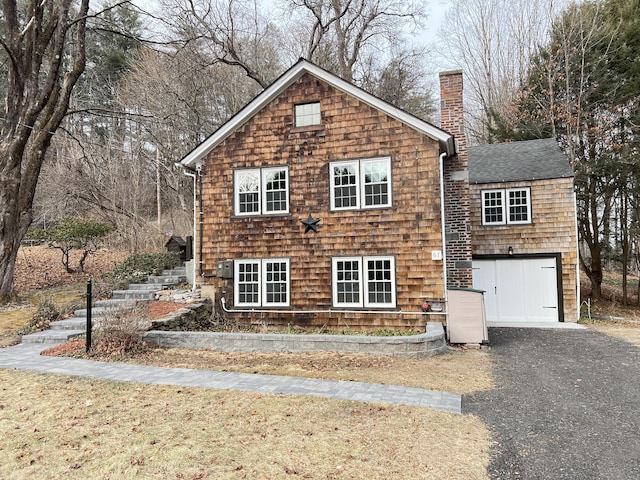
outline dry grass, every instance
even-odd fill
[[[341,479],[485,479],[490,442],[489,433],[477,418],[421,408],[377,405],[294,396],[276,396],[198,389],[130,384],[20,372],[0,369],[0,478],[13,479],[33,478],[108,479],[142,478],[227,479],[280,479],[284,478]]]
[[[130,361],[147,365],[219,370],[233,372],[254,373],[391,384],[464,394],[493,388],[492,371],[492,364],[486,350],[471,350],[451,349],[448,354],[421,359],[417,359],[359,354],[345,354],[330,352],[293,354],[251,354],[185,350],[181,349],[156,349],[146,354],[137,356]]]
[[[625,322],[603,321],[593,321],[589,322],[582,322],[590,327],[607,335],[622,339],[632,344],[640,347],[640,322]]]

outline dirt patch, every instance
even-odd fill
[[[173,302],[159,301],[154,301],[147,304],[143,307],[142,312],[148,320],[156,320],[161,318],[182,308],[184,308],[185,304],[177,303]]]
[[[87,258],[84,273],[67,273],[61,261],[61,254],[59,250],[49,248],[45,246],[35,246],[31,247],[21,247],[16,262],[14,280],[14,287],[17,292],[21,293],[75,283],[94,277],[102,273],[110,271],[128,256],[127,252],[102,249]],[[72,251],[70,255],[71,265],[76,267],[80,256],[80,252]]]
[[[61,344],[57,345],[51,348],[45,350],[41,352],[41,355],[46,356],[66,356],[72,354],[77,354],[86,350],[86,339],[74,339]]]

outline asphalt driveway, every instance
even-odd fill
[[[496,364],[496,389],[465,396],[462,401],[462,412],[478,415],[492,431],[496,442],[492,449],[489,473],[492,479],[592,479],[623,480],[640,479],[640,348],[592,330],[552,330],[509,328],[492,328],[489,333],[491,354]]]

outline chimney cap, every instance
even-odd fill
[[[452,70],[440,72],[439,75],[440,77],[456,75],[464,73],[462,69],[455,69],[457,70]]]

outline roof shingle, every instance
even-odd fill
[[[469,175],[470,183],[490,183],[516,181],[524,181],[573,177],[574,173],[565,154],[563,152],[554,138],[484,145],[469,147]]]

